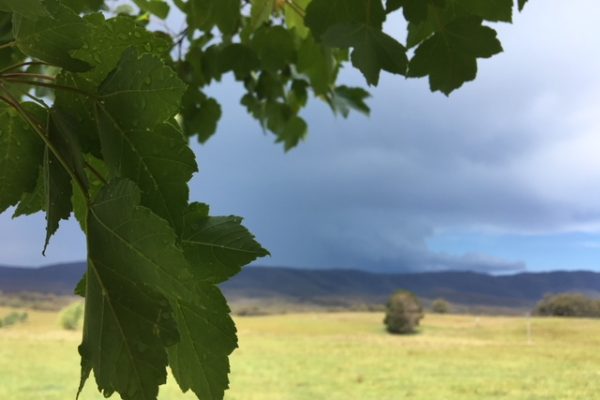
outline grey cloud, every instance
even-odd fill
[[[462,269],[496,271],[523,270],[525,262],[499,259],[478,252],[457,256],[432,252],[426,242],[439,230],[501,231],[514,233],[563,231],[599,220],[600,208],[578,202],[576,198],[549,196],[542,178],[548,159],[544,152],[549,143],[561,143],[579,135],[585,127],[575,120],[584,100],[600,89],[600,80],[588,71],[600,68],[600,57],[589,59],[585,66],[576,65],[575,57],[559,57],[549,51],[557,30],[540,33],[538,25],[545,26],[550,17],[570,19],[573,11],[566,5],[553,1],[532,7],[514,26],[499,26],[506,53],[498,57],[480,62],[479,79],[449,97],[428,93],[427,82],[384,77],[380,88],[373,90],[372,118],[356,116],[347,121],[333,118],[324,106],[312,106],[306,114],[312,132],[308,141],[287,155],[272,146],[270,136],[261,137],[256,125],[235,104],[239,93],[227,86],[214,92],[226,101],[225,114],[230,116],[220,126],[221,133],[206,146],[198,149],[201,165],[206,166],[195,182],[194,195],[218,206],[215,211],[246,215],[248,224],[272,251],[273,258],[265,263],[313,267],[357,267],[384,270],[403,270]],[[598,31],[592,17],[579,24]],[[569,45],[570,50],[583,53],[586,47],[578,43]],[[350,83],[361,81],[355,72],[345,76]],[[568,72],[576,67],[584,69],[577,75]],[[565,187],[564,181],[552,183],[558,188]],[[599,8],[597,4],[587,1],[586,6]],[[600,32],[589,40],[598,41]],[[576,187],[576,195],[586,188]],[[576,172],[585,166],[574,165]],[[535,168],[528,164],[535,159]]]

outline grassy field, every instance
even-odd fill
[[[236,318],[239,330],[240,346],[232,358],[231,390],[227,394],[226,400],[395,400],[406,399],[429,400],[465,400],[484,399],[537,400],[600,399],[600,320],[531,319],[531,341],[528,340],[526,319],[513,317],[425,316],[420,334],[408,336],[390,336],[383,331],[380,314],[358,313],[337,313],[333,314],[303,314]],[[29,322],[21,325],[0,329],[0,399],[23,400],[58,400],[73,399],[78,381],[78,359],[76,347],[80,338],[80,332],[68,332],[59,328],[57,313],[29,311]],[[160,400],[194,399],[191,394],[181,395],[173,381],[161,390]],[[90,381],[81,400],[102,399]],[[0,317],[12,310],[0,308]]]

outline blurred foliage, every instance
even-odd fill
[[[600,318],[600,299],[590,297],[580,293],[561,293],[559,294],[545,296],[535,307],[533,311],[534,315],[544,316],[575,317]]]
[[[59,318],[61,327],[66,330],[76,330],[80,328],[83,317],[84,310],[84,306],[83,302],[80,301],[73,303],[61,311]]]
[[[437,299],[432,302],[431,307],[432,312],[438,314],[446,314],[451,312],[451,306],[449,302],[443,299]]]
[[[412,292],[401,290],[393,294],[388,301],[386,305],[386,311],[384,323],[388,332],[395,334],[407,334],[415,332],[419,324],[420,320],[424,317],[423,308],[420,301]]]
[[[0,292],[0,306],[14,308],[24,308],[36,310],[55,311],[60,310],[73,301],[73,296],[64,296],[34,292],[27,292],[5,293]]]
[[[0,319],[0,328],[26,322],[28,318],[28,313],[26,312],[18,312],[14,311],[16,312],[12,312]]]

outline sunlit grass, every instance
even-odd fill
[[[531,319],[531,337],[527,333],[527,319],[511,317],[438,316],[426,315],[420,334],[405,336],[390,336],[383,330],[382,315],[365,313],[341,313],[337,314],[303,314],[257,317],[237,317],[241,345],[232,358],[232,389],[228,392],[227,400],[349,400],[398,400],[402,399],[433,400],[518,399],[529,400],[600,399],[600,321],[579,319]],[[76,349],[81,333],[65,331],[60,328],[58,314],[30,311],[28,323],[0,330],[0,399],[27,400],[33,399],[54,400],[74,398],[78,380],[78,357]],[[180,395],[172,379],[161,391],[160,400],[193,399],[192,395]],[[81,399],[101,399],[91,379]],[[0,308],[0,315],[7,314],[10,310]]]

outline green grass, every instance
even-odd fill
[[[390,336],[382,330],[382,315],[365,313],[340,313],[336,314],[304,314],[237,318],[241,346],[232,357],[231,389],[227,395],[226,400],[398,400],[405,399],[428,400],[459,400],[502,399],[537,400],[600,399],[600,320],[531,319],[532,342],[528,343],[526,318],[426,315],[419,334],[408,336]],[[23,400],[73,400],[78,382],[78,356],[75,352],[81,333],[61,330],[57,313],[29,311],[29,322],[0,330],[0,399]],[[191,394],[180,395],[172,379],[161,391],[160,400],[194,399]],[[81,400],[101,399],[90,379]],[[0,308],[0,316],[11,310]]]

